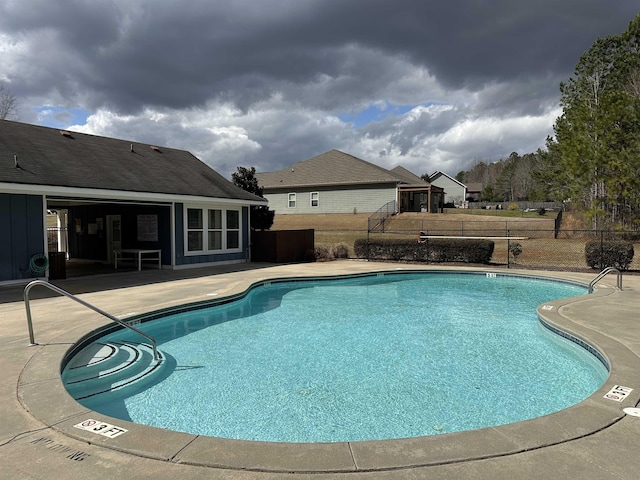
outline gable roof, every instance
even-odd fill
[[[400,181],[395,175],[383,168],[353,156],[337,150],[331,150],[315,157],[295,163],[293,166],[274,172],[257,173],[256,177],[261,187],[268,189],[313,186],[378,184],[389,183],[396,184]]]
[[[430,180],[433,184],[433,181],[438,179],[440,177],[445,177],[462,187],[466,187],[466,185],[456,179],[445,173],[441,171],[436,171],[430,176]]]
[[[165,194],[244,200],[253,203],[258,202],[265,203],[264,199],[239,188],[187,151],[80,133],[61,131],[57,129],[4,120],[0,120],[0,183],[22,184]]]
[[[415,184],[427,183],[420,177],[414,174],[408,170],[401,166],[397,166],[390,171],[399,179],[406,183]]]

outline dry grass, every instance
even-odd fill
[[[507,215],[507,210],[504,216],[488,215],[475,215],[453,214],[404,213],[387,219],[386,230],[405,231],[420,231],[424,225],[435,225],[444,230],[460,230],[460,223],[478,223],[488,230],[494,230],[498,232],[504,232],[505,223],[513,224],[522,229],[553,229],[555,216],[516,217]],[[314,229],[318,231],[361,231],[366,237],[368,214],[279,215],[275,214],[273,230]]]
[[[330,214],[308,215],[277,215],[276,213],[272,230],[315,229],[315,244],[331,248],[341,243],[347,244],[349,248],[349,256],[354,257],[353,245],[356,239],[361,238],[366,238],[367,234],[367,225],[369,214]]]
[[[581,234],[574,235],[569,232],[561,232],[558,239],[553,239],[555,214],[524,216],[497,215],[495,211],[487,211],[487,215],[483,215],[447,214],[406,213],[390,218],[385,226],[385,233],[371,233],[372,238],[391,237],[401,238],[416,237],[419,231],[425,230],[434,235],[456,235],[498,237],[505,236],[507,229],[510,235],[528,237],[523,240],[510,240],[511,245],[516,242],[522,244],[522,252],[514,262],[513,257],[508,257],[508,242],[504,240],[496,240],[492,263],[498,265],[510,264],[518,267],[555,269],[590,270],[586,264],[584,252],[586,240]],[[315,243],[330,248],[341,243],[346,243],[349,247],[349,256],[354,257],[353,245],[356,239],[367,238],[367,226],[368,214],[324,214],[320,215],[276,215],[272,230],[315,229]],[[571,215],[565,215],[562,228],[568,230],[576,228],[583,223],[582,219]],[[640,270],[640,257],[630,265],[632,270]]]
[[[385,226],[385,233],[396,233],[402,235],[417,235],[419,231],[428,230],[434,234],[444,234],[453,235],[460,234],[484,236],[504,236],[507,228],[511,229],[548,231],[552,231],[554,227],[554,219],[545,217],[496,217],[495,214],[483,216],[475,215],[471,219],[468,215],[444,214],[404,213],[393,217],[389,217]],[[367,237],[367,226],[368,214],[323,214],[319,215],[276,215],[272,230],[314,229],[316,243],[331,245],[344,242],[352,246],[355,239]]]
[[[294,215],[281,215],[275,214],[274,223],[271,230],[284,230],[307,229],[313,228],[318,231],[358,231],[363,232],[366,236],[367,226],[367,221],[370,214],[344,214]]]

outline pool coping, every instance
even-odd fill
[[[562,311],[576,307],[589,309],[589,303],[616,293],[614,289],[600,288],[590,295],[554,301],[538,307],[538,315],[546,322],[595,347],[607,360],[611,368],[609,377],[601,388],[585,400],[570,408],[541,417],[516,423],[470,431],[406,439],[308,444],[260,442],[207,437],[144,426],[96,413],[78,404],[66,391],[60,378],[60,364],[71,345],[96,328],[79,327],[65,332],[48,344],[32,347],[38,349],[21,372],[18,384],[18,398],[25,409],[41,422],[70,437],[95,445],[148,458],[177,463],[207,467],[265,472],[336,473],[385,471],[456,463],[507,456],[560,444],[588,436],[614,425],[625,416],[622,408],[636,405],[640,400],[640,389],[634,389],[623,402],[614,402],[603,397],[615,385],[635,385],[640,383],[640,359],[630,350],[615,339],[571,320]],[[127,429],[127,433],[112,439],[74,426],[88,419],[93,419]],[[498,275],[524,276],[557,280],[557,277],[502,272]],[[442,270],[423,269],[413,271],[442,273]],[[487,270],[468,270],[473,273],[496,272]],[[309,279],[311,276],[297,275],[291,278]],[[249,291],[255,283],[246,286],[243,292]],[[461,273],[467,270],[461,269],[451,271]],[[385,274],[392,270],[379,270]]]

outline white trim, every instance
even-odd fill
[[[314,191],[310,192],[310,207],[313,208],[319,208],[320,204],[320,202],[319,191]],[[317,204],[315,205],[313,205],[314,197],[313,199],[314,193],[317,197],[316,200]]]
[[[184,255],[197,255],[205,253],[205,241],[206,243],[205,234],[207,229],[206,226],[205,214],[206,212],[204,208],[200,207],[191,207],[185,204],[184,207]],[[200,232],[201,236],[200,241],[202,249],[197,250],[189,250],[189,232]],[[200,213],[200,226],[197,228],[189,228],[189,212],[191,209]]]
[[[428,178],[430,179],[429,183],[433,183],[430,181],[434,178],[433,177],[437,175],[446,177],[452,181],[456,183],[461,187],[465,188],[466,190],[466,185],[456,179],[445,173],[441,171],[436,171]]]
[[[184,256],[208,255],[215,254],[241,253],[243,248],[242,241],[243,237],[242,212],[242,208],[230,207],[225,208],[225,205],[211,204],[204,205],[192,204],[183,204],[184,231]],[[219,210],[221,213],[222,229],[214,231],[221,231],[222,249],[210,249],[208,243],[208,233],[213,230],[209,228],[209,219],[208,215],[210,210]],[[188,235],[190,231],[202,231],[202,250],[192,251],[188,250]],[[200,210],[202,217],[202,229],[189,229],[188,224],[188,210]],[[234,211],[238,213],[238,229],[227,229],[227,212]],[[231,231],[238,233],[238,248],[227,248],[227,233]]]
[[[297,207],[297,193],[295,192],[289,192],[291,193],[287,193],[287,208],[289,208],[293,209]],[[291,196],[293,196],[293,206],[291,206]]]
[[[0,183],[0,192],[5,193],[14,193],[51,196],[58,196],[90,200],[105,199],[106,201],[121,200],[139,201],[143,202],[188,203],[203,202],[230,205],[264,205],[268,204],[267,200],[260,201],[211,197],[155,193],[97,189],[25,184]]]

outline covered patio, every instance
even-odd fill
[[[414,185],[399,184],[398,187],[398,197],[399,213],[410,212],[437,213],[442,213],[444,208],[444,189],[430,184]]]

